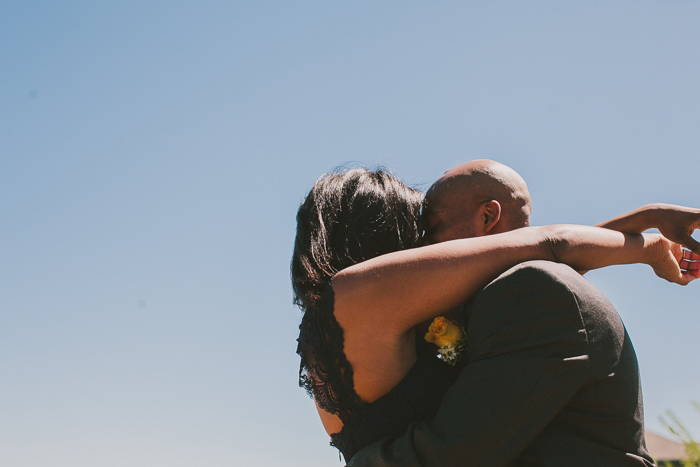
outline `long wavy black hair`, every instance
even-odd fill
[[[384,254],[417,246],[421,239],[420,212],[423,195],[418,191],[409,187],[387,171],[359,168],[328,173],[319,178],[301,204],[297,214],[297,229],[291,267],[291,273],[295,304],[304,310],[316,302],[324,289],[336,273],[352,265]]]

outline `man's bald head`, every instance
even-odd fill
[[[528,226],[531,209],[530,197],[526,183],[520,175],[508,166],[492,160],[475,160],[460,165],[449,170],[431,186],[426,195],[426,203],[425,207],[427,240],[431,243],[503,232]]]

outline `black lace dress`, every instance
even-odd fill
[[[299,382],[324,410],[337,415],[343,423],[342,431],[332,435],[331,445],[338,448],[347,462],[357,452],[364,447],[383,438],[403,435],[410,423],[431,418],[436,412],[443,394],[454,381],[457,375],[456,369],[437,359],[434,345],[426,343],[419,335],[416,343],[417,361],[405,377],[388,393],[372,403],[364,403],[354,391],[353,370],[343,352],[343,330],[336,321],[333,310],[334,304],[333,289],[328,286],[316,305],[306,310],[301,322],[297,352],[301,357],[301,364]]]

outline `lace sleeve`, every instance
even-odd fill
[[[325,289],[317,303],[306,310],[302,319],[298,341],[297,352],[301,358],[299,377],[299,385],[309,393],[323,410],[336,415],[344,422],[357,410],[364,405],[354,390],[353,371],[343,351],[344,343],[343,330],[335,319],[334,310],[334,293],[330,285]]]

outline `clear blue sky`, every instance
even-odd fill
[[[595,223],[653,201],[700,206],[696,177],[700,147],[700,3],[688,1],[488,2],[327,2],[5,1],[0,2],[0,457],[6,466],[316,466],[339,465],[310,401],[297,386],[298,359],[294,352],[300,312],[292,305],[288,271],[297,205],[319,174],[345,163],[388,166],[409,183],[424,189],[449,167],[473,158],[493,158],[514,167],[529,183],[534,204],[533,223]],[[616,305],[634,341],[641,365],[648,428],[663,432],[657,417],[670,407],[700,436],[700,416],[691,410],[689,401],[699,399],[698,344],[700,283],[683,288],[657,280],[647,266],[631,266],[590,273],[590,278]]]

